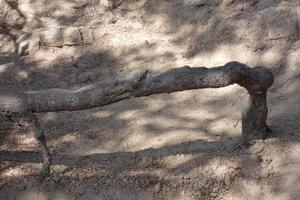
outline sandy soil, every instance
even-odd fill
[[[24,90],[37,90],[55,87],[64,88],[78,88],[92,83],[109,81],[136,68],[146,68],[158,72],[185,65],[213,67],[235,60],[253,66],[262,65],[272,70],[277,78],[268,95],[269,114],[268,123],[273,131],[265,141],[259,141],[248,149],[237,148],[241,134],[241,112],[248,96],[244,89],[234,85],[225,88],[196,90],[127,100],[104,107],[81,111],[37,114],[46,136],[53,160],[50,178],[42,182],[38,181],[37,173],[41,166],[41,156],[36,142],[31,135],[29,127],[20,127],[8,119],[0,116],[0,199],[42,200],[47,199],[125,199],[229,199],[300,199],[300,67],[299,13],[300,5],[299,0],[246,0],[204,0],[164,1],[132,0],[116,1],[115,7],[106,9],[98,1],[14,0],[16,7],[25,19],[22,28],[0,28],[0,92],[16,92]],[[29,46],[26,53],[19,55],[20,39],[25,35],[32,42],[34,33],[62,27],[86,27],[92,30],[94,42],[87,44],[71,44],[64,41],[56,45],[57,40],[65,40],[70,37],[58,37],[49,43],[38,43],[38,48]]]

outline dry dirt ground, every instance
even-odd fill
[[[234,85],[225,88],[196,90],[127,100],[104,107],[81,111],[37,114],[46,136],[53,160],[50,177],[42,182],[38,181],[37,173],[41,166],[41,156],[36,142],[27,127],[20,127],[4,117],[0,117],[0,199],[17,199],[32,200],[59,199],[63,200],[80,199],[111,199],[115,200],[174,199],[190,200],[197,199],[262,199],[287,200],[300,198],[300,67],[300,23],[300,0],[164,0],[118,0],[110,7],[105,1],[71,0],[10,0],[9,3],[14,10],[13,17],[7,17],[6,24],[0,27],[0,93],[27,90],[37,90],[56,87],[63,88],[78,88],[92,83],[110,81],[121,74],[125,74],[136,68],[146,68],[156,71],[163,71],[184,65],[214,67],[233,60],[242,62],[251,66],[262,65],[272,70],[275,75],[275,82],[268,95],[269,114],[268,123],[273,131],[265,141],[259,141],[248,149],[237,148],[241,133],[241,112],[248,96],[244,89]],[[20,18],[16,27],[13,23],[13,18]]]

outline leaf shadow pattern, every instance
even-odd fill
[[[184,188],[193,185],[202,192],[206,189],[209,194],[214,187],[208,184],[209,188],[205,188],[201,181],[210,179],[214,182],[224,182],[224,180],[215,180],[210,174],[200,173],[190,182],[185,179],[182,183],[177,180],[185,176],[191,176],[210,165],[215,160],[222,162],[233,160],[243,172],[243,178],[249,182],[263,177],[255,176],[263,171],[262,163],[257,160],[257,156],[241,151],[234,151],[238,141],[239,127],[232,133],[222,130],[213,128],[223,121],[229,120],[228,127],[238,119],[241,106],[238,102],[246,97],[246,94],[233,87],[240,97],[228,92],[217,96],[210,96],[213,100],[205,98],[215,91],[205,92],[201,90],[129,100],[101,108],[97,108],[85,111],[39,114],[39,118],[45,131],[51,149],[54,162],[54,166],[65,166],[65,170],[53,173],[51,179],[46,185],[51,183],[52,179],[59,179],[54,183],[63,189],[70,187],[70,191],[75,191],[72,185],[68,186],[71,181],[81,182],[85,177],[88,181],[81,186],[89,189],[93,183],[97,183],[101,188],[107,180],[109,187],[129,185],[131,178],[133,186],[142,185],[140,181],[150,180],[151,184],[144,184],[145,188],[154,186],[159,181],[171,188],[173,182]],[[3,59],[1,63],[7,66],[6,70],[0,73],[1,93],[15,91],[45,89],[50,87],[77,88],[91,83],[109,81],[121,73],[126,73],[129,69],[118,67],[127,65],[134,61],[142,62],[146,65],[151,65],[154,59],[169,60],[177,56],[172,53],[158,54],[153,51],[153,55],[142,54],[143,50],[151,51],[160,44],[147,44],[131,48],[116,58],[113,52],[104,50],[92,51],[82,47],[75,48],[74,53],[79,55],[73,59],[58,59],[45,67],[43,62],[29,56],[15,59],[15,57]],[[200,15],[205,14],[203,23],[211,23],[210,29],[202,35],[195,28],[188,32],[173,38],[173,43],[180,45],[185,44],[189,38],[191,44],[197,46],[188,48],[184,55],[188,58],[201,57],[203,53],[212,52],[221,45],[238,45],[240,40],[236,34],[236,28],[222,29],[219,25],[218,20],[210,19],[214,17],[215,6],[211,4],[211,11],[203,14],[199,11],[204,7],[199,5],[192,8],[193,12],[178,12],[178,7],[173,7],[167,14],[167,22],[169,29],[166,35],[171,35],[180,29],[179,25],[190,23],[199,25],[197,19]],[[269,123],[274,133],[266,142],[276,139],[281,141],[280,145],[284,147],[299,143],[299,105],[297,97],[299,89],[299,84],[296,79],[289,91],[276,90],[269,93],[269,106],[270,112]],[[40,155],[31,148],[13,150],[2,147],[0,154],[0,162],[11,163],[0,169],[2,174],[6,173],[9,165],[13,168],[18,165],[27,164],[34,169],[41,160]],[[21,191],[18,184],[27,179],[31,180],[32,176],[17,176],[6,181],[0,189],[0,193],[9,188],[17,187],[16,191]],[[229,36],[222,39],[221,43],[215,42],[213,38],[207,40],[205,36],[217,29],[221,31],[212,35],[217,36],[223,31],[228,32]],[[1,145],[14,139],[7,136],[10,131],[5,130],[5,134],[1,135]],[[262,42],[263,38],[258,35],[253,36],[258,40],[254,46]],[[182,11],[189,10],[192,5],[184,4]],[[29,75],[25,78],[20,77],[20,71]],[[280,185],[283,181],[274,179],[274,183]],[[91,176],[83,170],[95,171]],[[285,67],[287,61],[283,59],[281,66]],[[146,7],[146,11],[154,11],[154,8]],[[173,165],[169,160],[180,160]],[[286,49],[282,49],[279,53],[284,55]],[[173,179],[168,177],[162,180],[163,176],[176,177]],[[189,158],[180,161],[181,156]],[[275,195],[278,188],[272,188]],[[26,130],[20,131],[26,134],[30,132]],[[177,17],[184,14],[192,16]],[[22,191],[16,197],[22,197]],[[296,196],[297,192],[288,194]],[[199,186],[193,182],[201,182]],[[163,140],[164,135],[169,139]],[[156,175],[159,170],[162,174]],[[150,12],[154,15],[160,13]],[[126,60],[130,55],[132,59]],[[149,2],[146,6],[152,6]],[[214,113],[216,109],[220,113]]]

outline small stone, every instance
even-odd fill
[[[154,188],[154,192],[156,192],[156,193],[160,191],[161,189],[161,185],[162,184],[159,183],[155,184]]]

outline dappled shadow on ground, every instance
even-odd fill
[[[206,157],[209,159],[213,159],[216,157],[230,157],[236,155],[236,151],[239,147],[239,138],[226,139],[226,138],[218,141],[209,142],[202,140],[197,140],[180,143],[173,145],[168,145],[158,149],[151,148],[132,152],[126,151],[128,152],[99,153],[81,156],[56,153],[52,155],[54,165],[65,165],[71,167],[84,167],[88,164],[91,167],[99,167],[109,171],[120,170],[130,171],[143,169],[147,165],[152,169],[159,168],[163,168],[168,166],[160,166],[158,161],[165,157],[179,155],[198,154],[200,159],[203,161],[202,164],[206,164],[205,160],[201,159],[201,156]],[[2,162],[20,162],[39,163],[42,161],[38,152],[26,151],[1,151],[0,153]],[[187,173],[185,170],[180,173]],[[145,158],[150,160],[142,160]],[[192,166],[196,168],[200,166]],[[193,169],[185,169],[189,171]],[[188,166],[188,163],[184,164]]]
[[[157,170],[163,171],[163,175],[183,176],[196,174],[203,169],[209,168],[214,160],[220,160],[219,166],[226,161],[237,163],[236,168],[242,169],[244,179],[248,181],[265,178],[258,175],[264,171],[258,153],[251,154],[240,149],[237,145],[239,141],[241,101],[248,96],[244,90],[234,87],[227,90],[200,90],[128,100],[112,105],[84,111],[38,114],[52,153],[54,169],[64,165],[64,169],[58,172],[52,171],[51,178],[59,177],[66,186],[69,180],[82,181],[76,178],[76,169],[97,171],[90,176],[117,176],[116,173],[127,173],[126,177],[139,177],[138,172],[146,174],[154,179],[151,187],[158,182],[159,176],[151,172]],[[198,62],[208,67],[234,59],[255,63],[270,64],[273,71],[277,73],[285,71],[289,62],[285,52],[291,49],[292,44],[298,39],[296,35],[292,35],[273,43],[263,40],[268,36],[253,32],[247,39],[238,34],[248,27],[239,28],[232,25],[234,21],[245,17],[245,24],[250,23],[256,11],[255,6],[248,3],[237,5],[235,11],[228,16],[227,26],[222,17],[216,14],[221,5],[214,4],[196,4],[178,3],[170,7],[167,3],[160,1],[153,3],[146,1],[143,11],[152,16],[161,15],[160,8],[168,11],[161,16],[164,20],[166,28],[164,34],[173,39],[169,41],[176,48],[182,48],[184,62],[193,62],[189,59],[199,58]],[[73,89],[93,83],[110,81],[119,75],[138,67],[145,67],[159,69],[156,65],[164,65],[163,70],[174,67],[179,56],[173,51],[155,52],[161,43],[148,41],[143,44],[130,46],[118,53],[113,52],[119,48],[109,50],[90,46],[80,47],[43,48],[35,55],[19,57],[15,53],[0,56],[0,88],[1,94],[30,90],[38,90],[56,87]],[[270,114],[268,122],[273,132],[266,141],[266,147],[272,139],[281,141],[278,148],[296,144],[300,142],[299,107],[299,82],[291,82],[288,90],[279,88],[273,89],[268,98]],[[14,127],[7,120],[1,119],[1,146],[0,157],[2,174],[27,163],[33,170],[32,174],[36,174],[41,159],[36,145],[27,147],[20,141],[14,141],[20,132],[30,134],[28,130],[19,128],[14,137],[8,137]],[[200,173],[194,180],[198,181],[205,178],[215,180],[210,174]],[[27,176],[18,175],[13,178],[6,177],[9,184],[22,179]],[[243,50],[253,52],[253,60],[241,55]],[[243,42],[249,39],[251,48],[235,48],[239,45],[246,46]],[[279,54],[282,59],[274,63],[267,63]],[[129,10],[119,7],[119,11],[130,14]],[[66,24],[71,25],[76,20],[68,19]],[[60,25],[67,20],[57,17]],[[274,25],[275,32],[285,32]],[[208,24],[207,29],[199,31],[200,27]],[[120,179],[111,179],[107,182],[113,181],[123,183]],[[286,45],[281,49],[276,47],[282,43]],[[274,180],[274,184],[281,184],[280,180]],[[275,11],[280,16],[284,11]],[[277,188],[271,188],[275,194]],[[74,170],[70,175],[66,172]],[[216,57],[216,63],[211,62]],[[211,54],[212,58],[205,58]],[[214,53],[219,54],[214,58]]]

